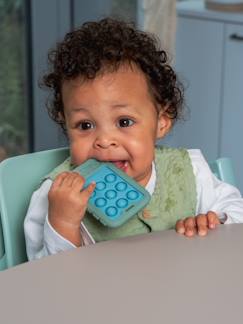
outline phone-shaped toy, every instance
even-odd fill
[[[96,183],[95,189],[88,202],[88,211],[98,220],[104,225],[110,227],[116,227],[120,226],[126,222],[138,212],[145,207],[151,198],[149,192],[141,186],[124,172],[116,167],[115,165],[109,162],[101,162],[91,158],[81,165],[72,170],[79,173],[86,179],[84,187],[86,187],[92,182]]]

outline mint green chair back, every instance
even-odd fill
[[[24,220],[32,193],[38,187],[41,179],[66,158],[70,154],[67,148],[56,149],[23,155],[7,159],[0,163],[0,214],[1,218],[0,227],[0,270],[25,262],[27,260],[23,227]],[[221,158],[209,164],[214,174],[220,179],[235,186],[235,178],[233,172],[232,163],[230,159],[226,158]]]
[[[3,235],[1,223],[0,221],[0,271],[5,269],[6,267],[6,256],[5,251],[3,237]]]
[[[38,188],[41,179],[66,158],[69,154],[69,150],[66,148],[61,148],[22,155],[6,159],[0,163],[0,214],[1,218],[0,235],[0,269],[8,268],[10,267],[27,261],[23,226],[24,220],[32,193]]]
[[[209,163],[209,165],[211,169],[215,176],[221,180],[234,186],[237,186],[236,181],[234,173],[233,165],[232,164],[232,160],[228,158],[220,158],[216,160]]]

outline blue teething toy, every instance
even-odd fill
[[[88,202],[88,211],[103,224],[110,227],[117,227],[123,224],[127,221],[145,206],[150,201],[150,194],[141,186],[138,183],[128,176],[122,171],[109,162],[100,162],[94,159],[90,159],[83,164],[74,169],[73,171],[78,172],[86,179],[85,186],[86,187],[93,181],[97,184],[94,191]]]

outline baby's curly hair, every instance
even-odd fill
[[[133,24],[110,18],[106,18],[96,22],[86,22],[79,28],[71,32],[67,33],[63,41],[58,43],[56,49],[50,51],[48,57],[49,63],[51,70],[43,78],[43,85],[50,89],[53,94],[52,100],[47,103],[48,112],[51,118],[59,124],[65,132],[65,121],[60,118],[60,112],[63,117],[64,110],[61,90],[63,81],[74,79],[79,76],[84,81],[92,79],[101,74],[107,71],[115,71],[123,64],[129,64],[137,66],[144,74],[147,80],[148,86],[158,112],[162,109],[174,122],[182,115],[183,105],[183,87],[172,68],[169,64],[166,52],[160,48],[159,42],[154,35],[136,29]]]

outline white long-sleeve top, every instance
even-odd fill
[[[197,199],[196,214],[206,213],[210,210],[215,212],[220,216],[226,213],[227,217],[225,224],[238,223],[243,223],[243,199],[238,189],[217,179],[213,174],[210,169],[200,150],[188,150],[192,165],[196,181]],[[75,248],[75,245],[60,235],[51,225],[48,220],[48,193],[52,184],[52,180],[48,179],[42,183],[38,190],[33,193],[25,220],[24,227],[27,253],[29,260],[37,259],[55,253]],[[93,239],[85,226],[81,223],[80,231],[85,245],[96,243]],[[154,164],[153,162],[152,174],[146,188],[152,196],[155,187],[156,179],[156,173]]]

